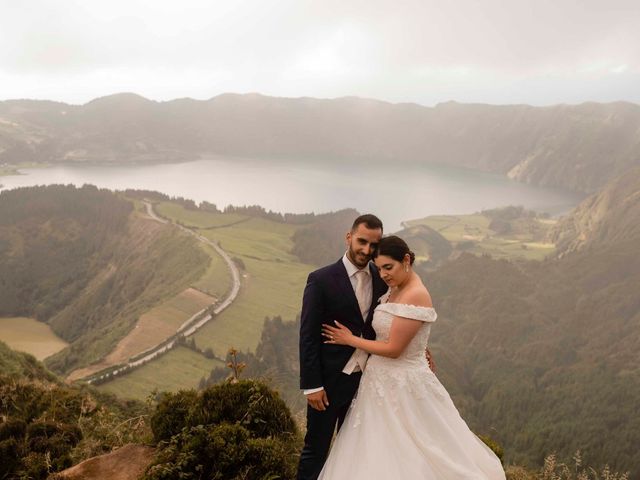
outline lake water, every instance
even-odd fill
[[[0,318],[0,340],[4,342],[12,349],[29,353],[35,356],[38,360],[42,360],[49,356],[54,354],[68,346],[67,342],[57,336],[49,326],[32,318],[20,317],[13,317],[11,318]]]
[[[118,166],[88,166],[66,165],[24,170],[22,175],[0,177],[1,189],[50,184],[93,184],[99,187],[117,190],[130,188],[154,190],[173,196],[181,196],[199,202],[205,200],[222,207],[229,205],[259,205],[278,212],[304,213],[309,212],[321,213],[352,207],[363,213],[376,213],[383,221],[387,232],[398,231],[402,221],[438,214],[464,214],[501,206],[521,205],[527,208],[556,215],[566,213],[581,200],[582,195],[561,190],[536,187],[512,181],[502,176],[449,167],[428,165],[411,167],[399,167],[391,162],[388,168],[376,166],[370,168],[350,166],[317,167],[292,163],[242,159],[212,158],[177,164]]]

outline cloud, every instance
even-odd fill
[[[501,102],[516,100],[527,102],[555,101],[559,98],[599,99],[612,97],[596,93],[624,83],[618,98],[639,101],[640,94],[629,86],[640,70],[640,5],[634,0],[584,0],[579,3],[567,0],[522,0],[511,2],[495,0],[406,0],[398,3],[385,0],[270,0],[184,0],[178,3],[143,0],[65,0],[30,0],[28,9],[20,2],[5,2],[0,9],[0,78],[5,98],[44,96],[78,102],[124,89],[150,94],[152,98],[167,99],[173,95],[206,98],[225,91],[256,91],[268,94],[324,96],[359,95],[398,101],[436,102],[450,99]],[[545,89],[547,95],[526,91]]]

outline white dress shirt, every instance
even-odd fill
[[[372,284],[371,273],[368,264],[364,269],[360,269],[351,262],[345,252],[342,260],[350,280],[352,287],[360,305],[365,306],[361,312],[364,321],[366,321],[369,312],[372,299]],[[368,358],[368,353],[360,349],[356,349],[343,369],[342,372],[346,374],[350,374],[354,372],[363,371]],[[363,298],[358,298],[357,279],[357,275],[359,271],[364,272],[366,280],[363,287],[360,292]],[[308,395],[323,390],[325,387],[318,387],[316,388],[303,390],[303,394]]]

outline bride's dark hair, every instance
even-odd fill
[[[379,242],[373,256],[375,258],[380,255],[384,255],[392,258],[397,261],[402,262],[407,254],[410,256],[410,264],[412,265],[415,260],[415,254],[409,248],[406,242],[402,238],[393,235],[382,238]]]

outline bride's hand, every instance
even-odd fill
[[[350,345],[349,340],[355,337],[348,328],[342,325],[338,321],[334,321],[337,326],[337,328],[327,324],[322,324],[322,335],[327,339],[323,342],[325,343],[343,345]]]

